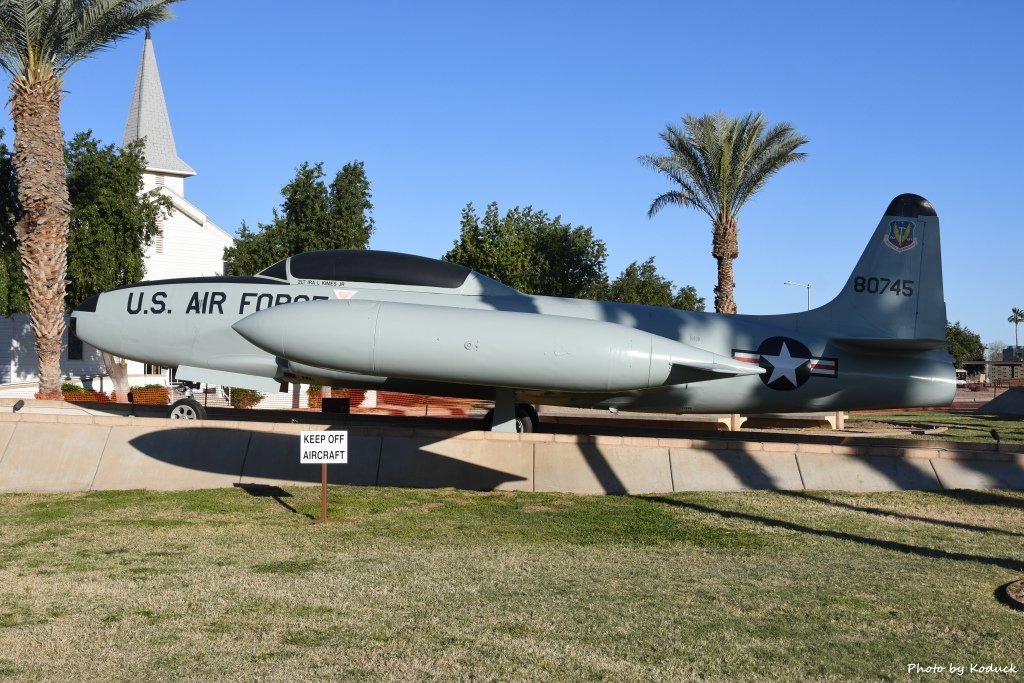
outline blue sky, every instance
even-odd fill
[[[437,257],[451,248],[464,204],[536,207],[575,225],[590,226],[609,248],[608,271],[613,277],[630,262],[655,255],[660,272],[678,284],[693,284],[711,304],[715,279],[708,218],[696,211],[670,207],[652,221],[645,216],[651,199],[669,186],[636,160],[640,154],[662,152],[658,132],[687,113],[762,111],[771,122],[788,121],[809,138],[806,162],[782,170],[740,213],[741,257],[735,262],[740,313],[777,313],[804,309],[805,290],[781,284],[786,280],[811,283],[814,304],[824,303],[840,290],[890,199],[911,191],[931,199],[942,219],[947,312],[989,341],[1013,342],[1010,307],[1024,307],[1021,219],[1015,213],[1021,195],[1024,109],[1019,38],[1024,2],[674,2],[670,0],[521,2],[291,2],[185,1],[175,7],[176,19],[153,28],[154,44],[180,156],[199,172],[186,183],[186,195],[227,231],[269,220],[282,188],[302,161],[323,161],[330,176],[348,160],[364,160],[372,187],[377,229],[370,246]],[[89,128],[103,141],[120,143],[142,44],[139,35],[71,69],[62,118],[66,135]]]

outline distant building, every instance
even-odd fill
[[[201,210],[185,198],[184,180],[197,173],[178,157],[158,71],[151,35],[147,30],[129,110],[122,146],[143,138],[146,167],[143,177],[144,192],[156,188],[172,201],[172,214],[161,222],[162,233],[145,252],[146,280],[223,275],[223,251],[234,242],[234,237],[219,227]],[[35,339],[26,314],[0,318],[0,384],[33,383],[38,380],[38,360],[34,349]],[[106,373],[99,354],[94,348],[66,336],[61,366],[63,375],[68,378],[97,378]],[[144,367],[141,363],[129,362],[129,375],[137,375],[160,372],[158,368]],[[113,389],[109,382],[101,388],[108,391]],[[100,388],[94,381],[93,388]]]
[[[998,382],[1024,378],[1024,366],[1017,362],[1009,361],[1005,361],[1005,365],[998,362],[988,362],[988,380],[994,382]]]
[[[1002,361],[1024,361],[1024,346],[1006,346],[1002,352]]]

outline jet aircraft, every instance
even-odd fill
[[[249,277],[213,277],[150,281],[114,289],[84,301],[71,315],[71,329],[81,340],[115,355],[176,369],[176,378],[269,391],[285,390],[291,382],[495,400],[495,410],[487,419],[495,430],[531,430],[538,419],[533,404],[669,413],[799,412],[948,405],[955,392],[955,373],[946,345],[939,223],[932,205],[918,195],[904,194],[891,201],[842,291],[830,303],[806,312],[776,315],[728,315],[688,312],[662,307],[526,295],[461,265],[395,252],[338,250],[297,254]],[[174,417],[204,417],[202,406],[187,399],[174,405]]]

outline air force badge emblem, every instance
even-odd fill
[[[917,242],[915,238],[915,222],[907,220],[896,220],[890,222],[889,231],[885,240],[886,244],[898,252],[906,251],[913,248]]]

